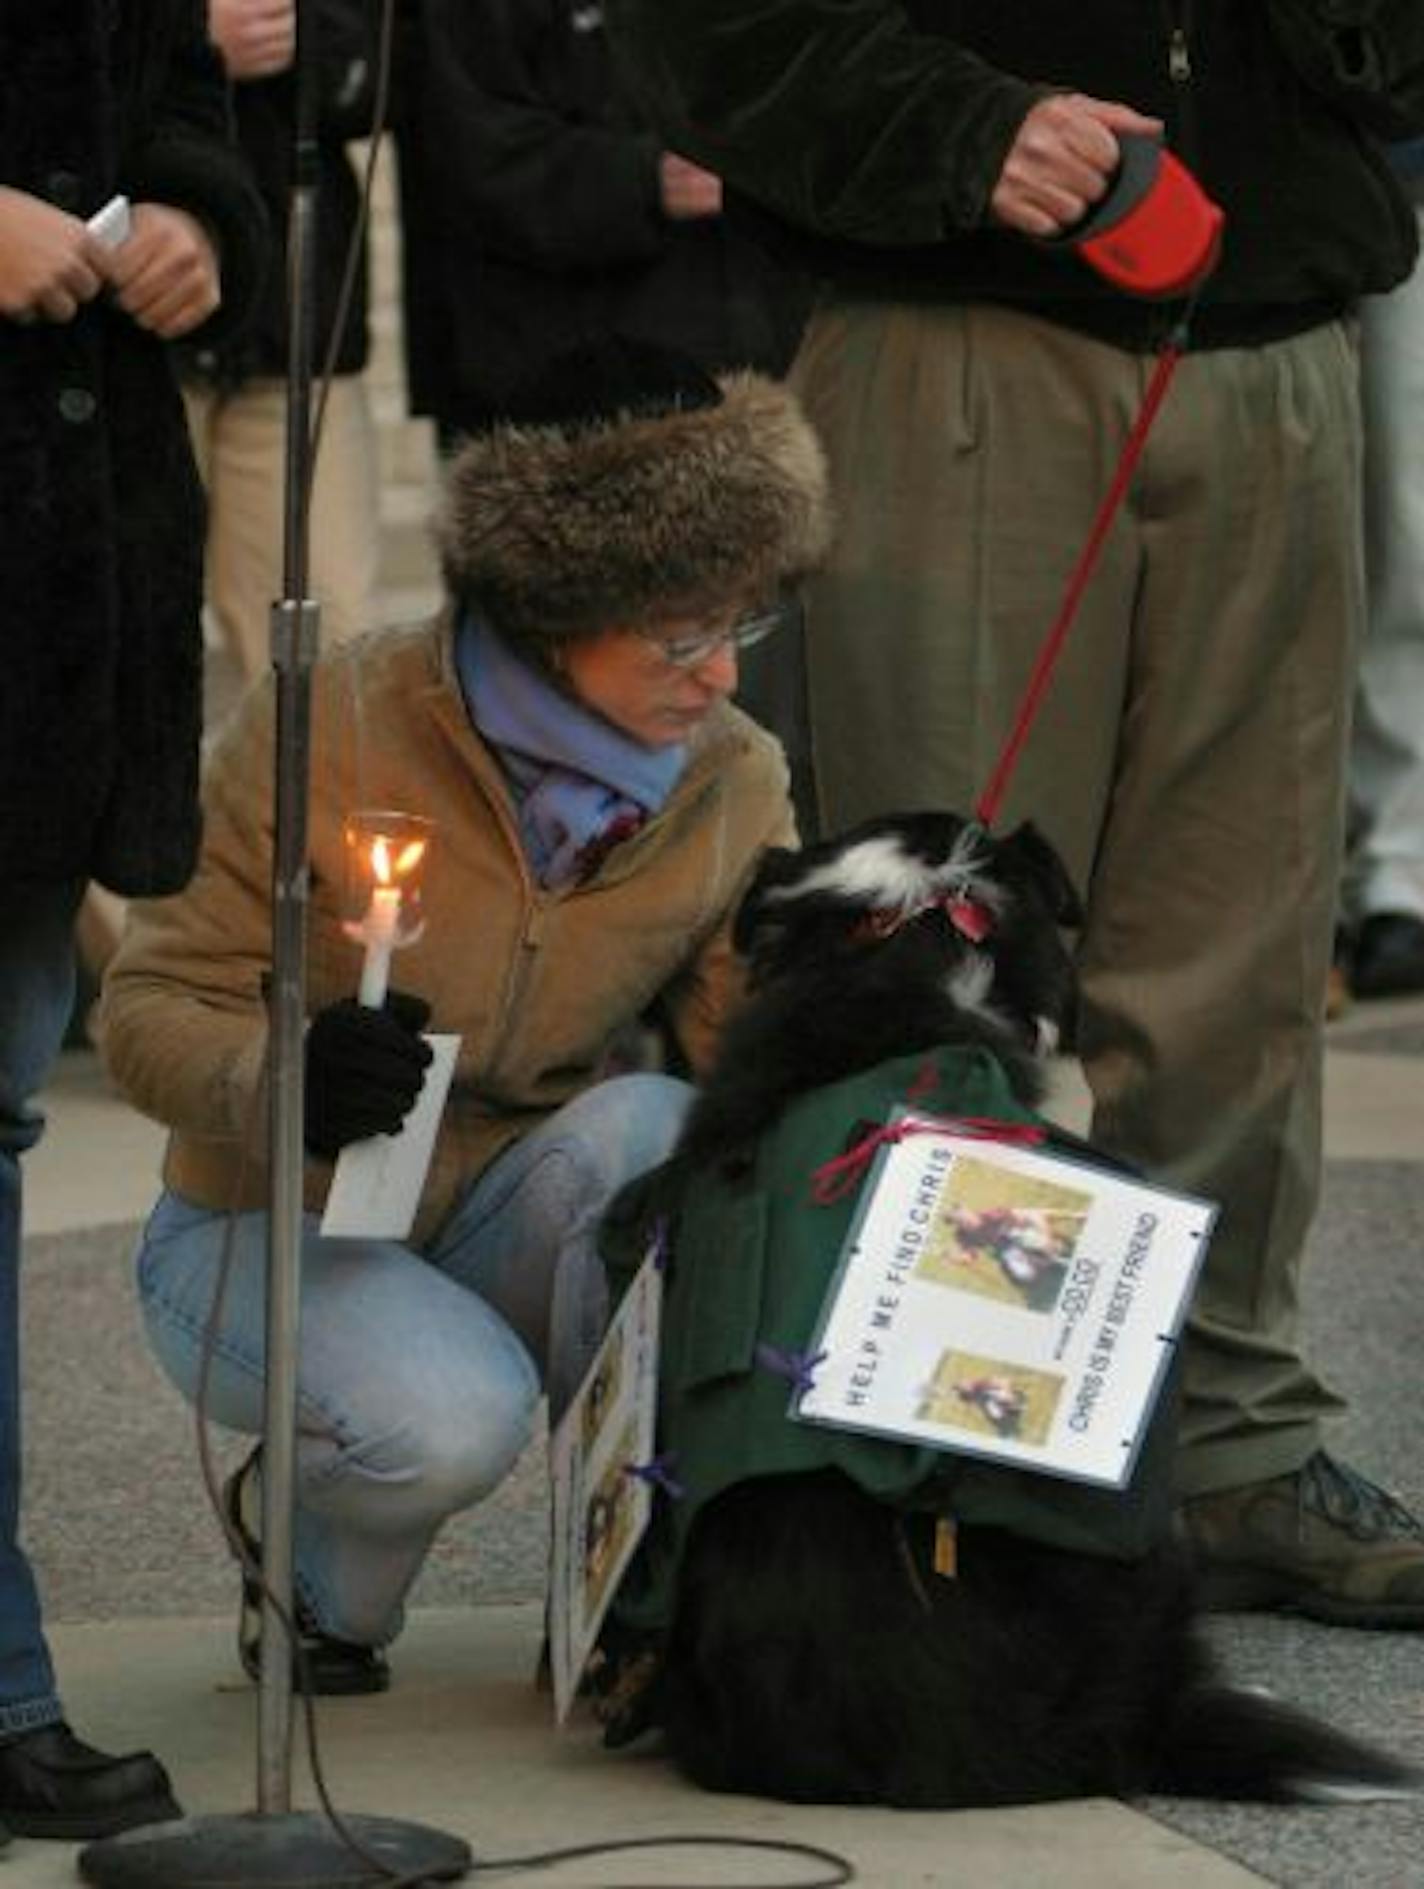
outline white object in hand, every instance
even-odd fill
[[[357,999],[363,1006],[380,1009],[384,1004],[389,982],[390,963],[399,927],[402,895],[398,886],[376,886],[362,924],[365,951]]]
[[[129,238],[132,225],[130,202],[124,194],[114,196],[87,220],[87,229],[107,248],[117,248]]]

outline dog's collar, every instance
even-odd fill
[[[916,905],[873,909],[858,919],[852,930],[853,940],[878,943],[892,937],[905,926],[932,912],[941,912],[956,932],[970,943],[979,944],[993,932],[995,920],[993,909],[982,900],[974,897],[965,887],[958,887]]]

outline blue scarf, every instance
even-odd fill
[[[454,642],[457,671],[471,721],[499,758],[514,793],[524,849],[538,881],[546,887],[558,887],[590,877],[613,845],[633,834],[662,807],[683,771],[685,746],[650,748],[628,736],[560,690],[510,650],[487,625],[468,615],[461,617]]]

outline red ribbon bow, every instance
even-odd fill
[[[909,1136],[919,1134],[953,1134],[1026,1146],[1039,1145],[1045,1138],[1044,1130],[1034,1124],[982,1117],[959,1117],[928,1119],[908,1118],[876,1127],[840,1155],[819,1166],[812,1175],[812,1201],[818,1205],[831,1205],[857,1189],[876,1152],[883,1146],[897,1144]]]

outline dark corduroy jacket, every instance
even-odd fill
[[[400,144],[407,364],[412,407],[458,429],[475,429],[501,410],[510,389],[549,356],[616,329],[688,352],[713,372],[745,366],[779,374],[794,350],[807,304],[807,284],[766,252],[738,218],[669,220],[660,206],[658,164],[663,142],[616,84],[596,0],[419,0],[402,46]]]
[[[1162,332],[1162,312],[1120,296],[1065,249],[1047,249],[989,224],[988,200],[1027,110],[1046,89],[1064,87],[1127,103],[1165,120],[1168,140],[1227,212],[1225,251],[1194,329],[1198,345],[1245,343],[1315,324],[1363,293],[1388,289],[1408,271],[1416,244],[1412,214],[1376,140],[1424,129],[1424,7],[1412,0],[1007,0],[608,0],[619,55],[666,135],[760,204],[795,257],[844,294],[1012,303],[1131,347],[1152,345]]]
[[[201,709],[202,502],[168,347],[101,297],[66,324],[0,322],[0,881],[98,878],[123,893],[172,891],[192,869],[198,830],[196,787]],[[230,133],[223,76],[207,40],[203,0],[0,0],[0,182],[87,218],[116,192],[186,208],[211,228],[220,248],[224,304],[209,326],[216,335],[250,309],[265,250],[266,218]]]
[[[360,214],[361,184],[349,145],[370,132],[376,99],[379,0],[304,0],[308,10],[303,32],[311,32],[314,114],[313,137],[317,206],[313,239],[315,290],[313,366],[319,371],[326,360],[352,240]],[[253,377],[281,378],[286,373],[289,354],[290,297],[282,246],[291,197],[296,106],[296,76],[292,69],[271,78],[235,83],[230,88],[239,143],[251,166],[275,236],[255,317],[227,339],[184,348],[185,373],[229,387]],[[349,311],[333,360],[336,373],[355,374],[365,366],[368,352],[368,260],[364,241],[358,252]]]

